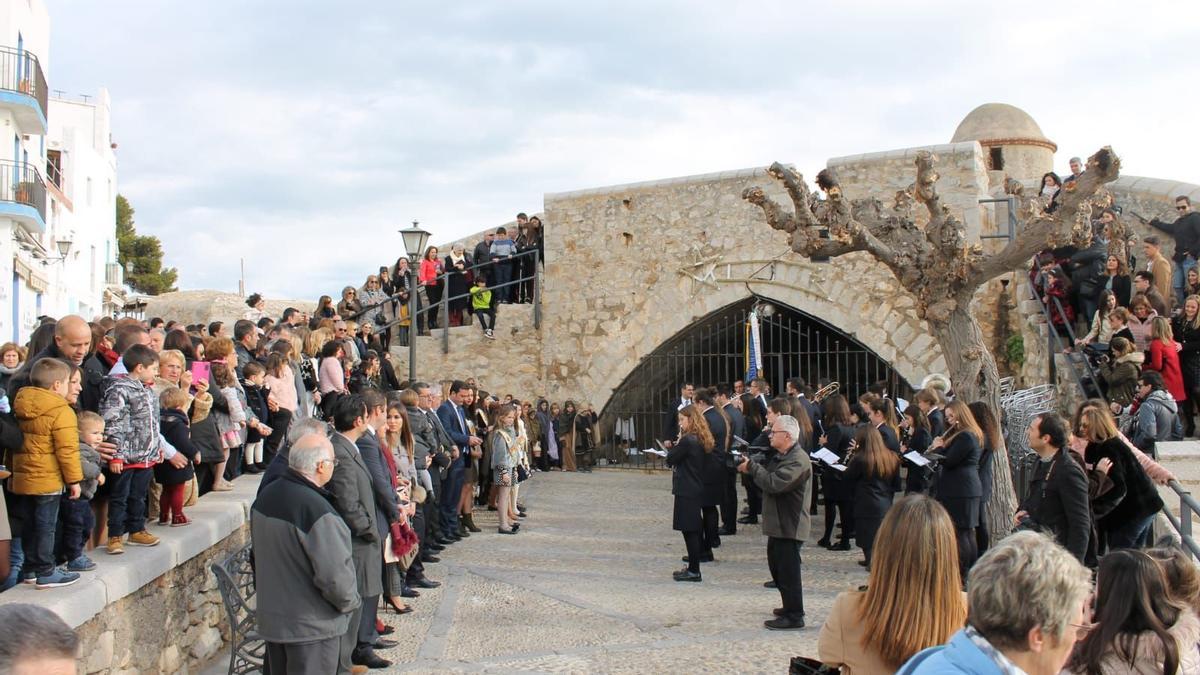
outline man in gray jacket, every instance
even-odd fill
[[[329,484],[335,507],[349,528],[352,536],[352,554],[359,592],[364,606],[377,606],[382,589],[382,557],[381,538],[377,531],[375,499],[369,471],[356,445],[357,441],[366,430],[367,409],[360,395],[346,395],[335,404],[333,414],[336,432],[331,438],[337,464]],[[341,670],[348,673],[351,664],[379,668],[387,667],[390,662],[376,655],[368,636],[360,632],[362,608],[354,612],[341,645]]]
[[[777,618],[763,622],[767,628],[773,630],[792,630],[804,627],[800,548],[809,535],[810,525],[807,496],[812,474],[811,460],[799,444],[800,428],[798,421],[789,414],[776,417],[769,431],[771,447],[778,453],[763,465],[746,458],[739,464],[738,471],[749,475],[763,493],[763,531],[768,537],[768,566],[782,598],[783,607],[773,611]]]
[[[258,632],[266,642],[270,672],[327,675],[338,671],[340,642],[361,602],[352,558],[350,530],[331,503],[332,496],[323,489],[333,475],[335,462],[332,444],[322,435],[307,435],[290,450],[288,472],[263,490],[252,506],[251,527],[255,563]]]

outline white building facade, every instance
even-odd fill
[[[25,343],[40,317],[77,313],[89,319],[116,310],[123,302],[115,236],[116,160],[111,137],[109,97],[106,90],[90,101],[50,99],[48,85],[50,20],[43,0],[0,0],[0,342]]]

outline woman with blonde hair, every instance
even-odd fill
[[[900,478],[900,460],[898,455],[887,448],[878,429],[868,425],[858,430],[851,447],[852,459],[848,461],[848,467],[841,478],[854,486],[854,512],[856,540],[865,557],[859,564],[870,568],[876,534],[893,502],[895,493],[902,489]]]
[[[1195,432],[1194,414],[1196,410],[1196,400],[1200,398],[1200,296],[1190,295],[1184,300],[1182,312],[1172,320],[1171,326],[1174,339],[1182,346],[1179,355],[1184,389],[1188,398],[1181,407],[1181,417],[1184,424],[1185,436],[1193,436]]]
[[[1104,458],[1111,462],[1107,477],[1113,486],[1092,500],[1093,518],[1102,540],[1106,539],[1108,550],[1139,547],[1149,531],[1150,525],[1163,504],[1152,482],[1123,441],[1110,412],[1102,406],[1084,403],[1077,412],[1074,421],[1074,434],[1087,442],[1083,458],[1088,466],[1094,466]]]
[[[677,413],[678,435],[666,458],[666,464],[672,468],[672,492],[674,499],[672,528],[682,533],[687,551],[686,561],[689,566],[673,573],[675,581],[701,582],[700,563],[703,559],[703,528],[702,507],[704,491],[704,474],[716,444],[707,423],[702,414],[694,405],[687,405]]]
[[[944,643],[966,621],[967,607],[959,571],[954,525],[944,508],[934,500],[919,493],[899,499],[888,513],[880,527],[868,583],[865,589],[839,593],[819,635],[818,652],[821,662],[855,675],[888,675],[897,671],[905,661],[920,650]]]
[[[1175,342],[1171,326],[1167,318],[1159,316],[1151,320],[1148,349],[1149,357],[1143,370],[1159,372],[1162,376],[1165,387],[1178,404],[1187,401],[1187,396],[1180,361],[1180,345]]]
[[[982,512],[981,503],[983,491],[979,473],[979,465],[984,439],[984,435],[967,404],[957,400],[947,405],[945,411],[947,429],[944,435],[934,440],[929,451],[942,455],[936,493],[938,501],[943,504],[955,524],[961,573],[964,579],[978,556],[978,548],[975,533]]]

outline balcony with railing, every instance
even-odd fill
[[[45,135],[47,130],[48,88],[44,74],[38,58],[29,52],[8,47],[0,47],[0,105],[11,110],[22,133],[32,135]]]
[[[22,223],[30,231],[40,233],[45,230],[46,188],[41,176],[35,167],[29,163],[0,160],[0,216],[7,216]]]
[[[120,288],[124,286],[124,269],[120,263],[106,263],[105,268],[105,284],[107,287]]]

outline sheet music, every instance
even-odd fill
[[[903,457],[912,463],[920,467],[928,466],[931,462],[924,456],[916,451],[911,451],[903,455]]]
[[[830,466],[840,463],[840,459],[837,454],[824,447],[822,447],[811,454],[812,458],[817,459]]]

